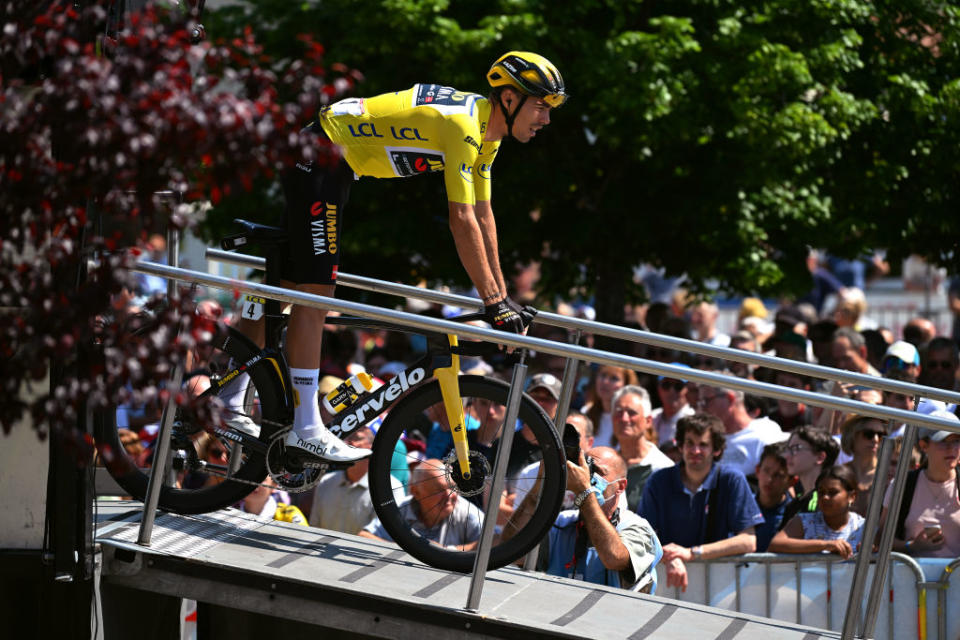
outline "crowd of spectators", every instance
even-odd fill
[[[757,551],[792,553],[830,552],[847,559],[859,551],[868,496],[875,483],[889,484],[892,471],[878,468],[878,448],[884,437],[902,438],[903,427],[865,416],[815,408],[804,403],[756,397],[722,384],[707,385],[610,366],[582,366],[571,405],[563,408],[580,436],[580,449],[591,457],[568,461],[568,488],[563,510],[544,545],[542,565],[553,574],[648,591],[655,589],[655,564],[664,563],[668,585],[687,588],[687,562]],[[957,336],[941,336],[924,317],[909,321],[899,336],[870,320],[862,290],[832,281],[819,265],[814,272],[820,291],[806,302],[782,303],[774,313],[755,297],[743,300],[735,330],[728,336],[717,330],[717,307],[680,294],[630,311],[624,324],[668,335],[951,390],[960,388]],[[911,470],[904,503],[897,517],[895,550],[918,555],[960,557],[960,433],[923,430],[916,450],[895,452],[910,457]],[[471,545],[477,538],[450,540],[450,535],[479,535],[480,523],[438,470],[453,441],[443,417],[439,415],[420,441],[410,440],[402,458],[409,467],[409,496],[398,481],[397,498],[420,533],[439,544]],[[424,343],[404,334],[331,328],[325,332],[321,372],[334,385],[362,368],[386,382],[424,351]],[[621,352],[691,369],[704,369],[804,390],[913,410],[914,398],[910,396],[667,349],[624,343]],[[313,492],[294,500],[311,525],[369,537],[390,539],[374,515],[367,492],[365,462],[328,475]],[[534,354],[527,391],[551,418],[558,412],[563,360]],[[501,514],[519,512],[536,487],[539,463],[520,452],[510,460],[516,478],[501,498]],[[500,358],[464,358],[463,371],[509,378],[509,371]],[[924,400],[917,409],[956,420],[956,407]],[[371,446],[375,432],[364,427],[350,438],[355,446]],[[418,312],[450,317],[459,310],[419,304]],[[142,451],[134,421],[128,422],[123,436]],[[533,325],[532,335],[566,340],[556,330]],[[531,435],[520,431],[514,446],[526,453]],[[503,407],[492,406],[474,410],[502,419]],[[823,314],[823,300],[832,293],[837,301],[832,311]],[[464,526],[444,526],[450,520],[471,520]],[[584,313],[572,305],[560,305],[570,313]],[[263,514],[268,507],[252,505],[247,508]],[[960,285],[951,289],[952,304]]]

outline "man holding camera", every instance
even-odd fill
[[[646,520],[625,508],[621,508],[621,497],[626,489],[626,465],[617,452],[607,447],[595,447],[585,456],[581,451],[578,462],[567,460],[568,488],[575,496],[575,508],[561,512],[548,536],[548,574],[652,593],[656,586],[655,566],[663,553],[655,532]]]

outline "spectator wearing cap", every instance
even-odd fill
[[[694,560],[714,558],[753,552],[756,548],[755,527],[763,522],[763,517],[744,475],[736,469],[717,463],[724,451],[724,425],[717,417],[704,413],[698,413],[681,419],[677,426],[677,439],[681,444],[682,464],[655,472],[646,484],[639,512],[653,527],[663,545],[664,555],[663,560],[667,568],[667,585],[687,589],[686,563]]]
[[[920,367],[920,357],[917,348],[911,343],[904,341],[896,341],[887,348],[882,360],[880,370],[884,377],[890,371],[894,369],[904,371],[915,378],[919,375]]]
[[[508,462],[508,472],[506,484],[502,496],[498,524],[504,524],[513,512],[515,505],[519,504],[518,492],[522,493],[528,485],[527,477],[539,467],[540,449],[535,445],[536,440],[528,426],[524,425],[519,433],[522,437],[514,439]],[[561,381],[551,373],[542,373],[533,376],[526,391],[552,420],[556,418],[561,388]]]
[[[729,346],[730,336],[717,330],[716,325],[719,312],[716,304],[704,301],[692,306],[690,313],[690,322],[692,330],[692,339],[717,346],[725,347]]]
[[[579,435],[579,451],[588,451],[594,447],[593,425],[591,420],[581,412],[571,411],[566,418],[566,424],[573,425]],[[534,462],[523,469],[516,483],[515,489],[511,498],[513,507],[518,506],[536,482],[540,468],[540,462]],[[576,496],[568,488],[565,494],[562,509],[574,509],[573,503]]]
[[[559,402],[561,390],[561,382],[555,375],[548,373],[542,373],[533,376],[527,389],[527,394],[531,396],[544,410],[548,416],[552,421],[556,418]]]
[[[619,445],[619,452],[626,464],[626,497],[628,506],[632,511],[636,509],[643,493],[643,489],[651,473],[674,465],[674,461],[662,453],[658,447],[646,438],[651,424],[651,404],[648,392],[644,387],[629,385],[619,390],[614,396],[612,414],[615,434]]]
[[[924,385],[947,390],[957,390],[958,346],[951,338],[939,336],[931,340],[923,352],[918,382]]]
[[[960,557],[960,433],[945,430],[921,429],[919,446],[925,455],[926,462],[921,468],[909,471],[900,511],[897,516],[893,550],[913,555],[952,558]],[[939,409],[929,415],[956,423],[960,427],[960,421],[954,413]],[[892,489],[892,482],[885,493],[881,521],[881,527],[889,515],[888,510]]]
[[[768,418],[752,418],[746,408],[744,402],[744,394],[739,390],[701,386],[698,410],[706,412],[720,419],[725,431],[725,446],[721,460],[724,465],[737,469],[745,476],[753,474],[760,460],[763,448],[769,444],[786,440],[787,436],[776,423]]]
[[[656,436],[657,446],[669,457],[673,451],[678,455],[673,461],[679,460],[679,451],[675,439],[677,421],[684,416],[693,414],[694,410],[688,401],[688,386],[687,380],[658,376],[657,392],[661,406],[653,410],[651,414],[652,429]],[[687,365],[675,362],[671,365],[690,368]]]
[[[310,526],[357,535],[376,516],[370,496],[368,476],[369,458],[365,458],[344,470],[330,471],[323,476],[314,491],[308,522]],[[369,449],[373,446],[374,434],[370,427],[362,426],[352,431],[345,441],[355,447]],[[403,485],[391,474],[391,481],[395,498],[398,502],[404,498]]]

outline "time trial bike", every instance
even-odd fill
[[[521,399],[514,438],[507,469],[505,496],[535,487],[539,494],[525,497],[523,518],[515,517],[508,498],[489,496],[510,387],[506,382],[487,376],[459,375],[460,356],[481,355],[498,350],[494,344],[472,342],[460,343],[456,336],[417,331],[427,338],[426,354],[383,385],[363,395],[329,420],[327,427],[342,439],[358,428],[382,420],[374,438],[368,478],[372,502],[383,527],[400,547],[426,564],[463,573],[473,570],[477,542],[465,534],[446,537],[462,541],[448,547],[429,540],[412,514],[427,522],[433,518],[417,509],[447,507],[455,499],[475,527],[490,500],[502,500],[488,568],[501,567],[520,558],[543,539],[561,507],[566,481],[565,456],[560,436],[545,412],[525,393]],[[284,439],[292,425],[293,407],[292,387],[281,343],[285,320],[280,302],[246,295],[245,315],[265,318],[265,345],[262,349],[237,329],[218,322],[211,339],[197,350],[204,354],[199,376],[204,376],[198,401],[221,397],[223,420],[213,423],[184,408],[178,411],[171,433],[172,456],[159,497],[159,509],[180,514],[205,513],[233,505],[270,477],[282,489],[292,492],[310,490],[332,466],[322,463],[310,464],[285,452]],[[132,497],[144,500],[150,472],[149,464],[123,447],[117,418],[139,409],[126,405],[101,415],[93,427],[98,446],[111,474]],[[442,475],[441,499],[421,496],[411,509],[411,490],[419,474],[409,472],[411,462],[422,462],[414,453],[398,456],[404,437],[415,432],[452,440],[452,450],[439,458],[437,473],[426,474],[431,482]],[[266,257],[266,283],[276,285],[286,242],[286,230],[239,220],[243,231],[220,242],[225,250],[260,245]],[[330,317],[327,324],[411,332],[409,328],[361,318]],[[231,401],[223,401],[230,383],[245,372],[251,381],[241,393],[230,392]],[[155,327],[147,320],[135,329],[137,339],[150,340]],[[476,314],[459,318],[464,321],[479,318]]]

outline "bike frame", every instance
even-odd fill
[[[428,338],[427,354],[381,387],[360,397],[357,401],[334,416],[327,425],[332,434],[342,438],[386,412],[410,389],[434,377],[438,380],[460,470],[464,478],[470,478],[469,449],[458,376],[460,367],[459,355],[453,351],[458,347],[458,338],[453,335],[430,334]],[[269,367],[271,374],[281,385],[291,421],[294,404],[286,360],[278,346],[283,324],[278,301],[266,299],[265,303],[266,339],[267,346],[245,363],[240,363],[213,383],[205,393],[216,395],[237,376],[256,367]],[[214,426],[215,433],[247,448],[265,454],[267,445],[250,435]],[[402,327],[355,318],[329,318],[328,323],[343,326],[410,331]],[[221,346],[228,340],[243,340],[254,346],[248,338],[235,329],[228,328],[222,338]]]

